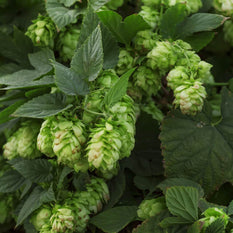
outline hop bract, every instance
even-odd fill
[[[148,6],[143,6],[142,5],[141,10],[139,13],[143,18],[151,27],[153,30],[156,27],[160,20],[159,13],[160,12],[156,9],[154,9]]]
[[[56,27],[52,20],[48,17],[47,17],[40,15],[39,15],[37,19],[32,21],[34,23],[33,24],[29,26],[26,33],[25,34],[30,37],[32,41],[35,46],[44,46],[52,48],[54,47],[54,39],[56,35]]]
[[[158,198],[149,200],[145,200],[141,202],[137,211],[137,214],[140,219],[144,220],[149,219],[149,218],[158,214],[163,210],[166,209],[165,199],[164,197],[160,197]]]
[[[128,51],[124,49],[123,48],[120,52],[119,56],[119,60],[116,68],[117,74],[121,75],[128,71],[129,69],[133,68],[134,63],[134,59]]]
[[[225,14],[227,16],[231,16],[233,13],[233,2],[230,0],[214,0],[213,3],[213,5],[217,11],[218,11]]]

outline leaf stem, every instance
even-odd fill
[[[106,117],[107,116],[103,113],[100,113],[89,110],[86,108],[84,108],[84,111],[88,111],[87,112],[92,114]]]
[[[215,83],[211,83],[208,85],[215,86],[228,86],[229,85],[228,81],[227,83],[217,83],[213,82]]]

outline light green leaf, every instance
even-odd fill
[[[231,164],[233,164],[233,133],[232,129],[233,125],[233,94],[226,89],[224,89],[222,93],[222,121],[218,124],[213,125],[211,121],[211,110],[206,106],[203,111],[203,112],[194,117],[181,114],[178,110],[171,113],[163,122],[160,137],[162,144],[166,177],[184,177],[190,179],[199,183],[205,191],[207,193],[211,192],[224,183],[228,181],[232,181],[233,170]]]
[[[0,192],[2,193],[6,193],[13,192],[17,190],[22,187],[25,183],[25,179],[21,174],[14,170],[10,170],[10,171],[5,172],[3,176],[0,177]]]
[[[79,74],[73,70],[68,68],[61,64],[56,62],[53,62],[53,64],[55,71],[55,78],[56,84],[60,90],[68,95],[84,95],[88,93],[89,89],[87,81],[81,78]]]
[[[102,11],[97,13],[101,21],[112,33],[119,42],[129,45],[134,36],[138,33],[137,32],[142,30],[149,29],[150,27],[143,19],[140,15],[133,14],[125,18],[124,22],[122,22],[122,17],[117,13],[113,11]]]
[[[17,222],[17,226],[21,224],[26,218],[43,204],[48,202],[55,201],[55,197],[54,193],[52,189],[52,186],[47,190],[42,189],[40,186],[37,186],[26,200],[21,209],[18,215]]]
[[[120,231],[131,222],[136,219],[137,215],[136,210],[137,212],[137,206],[120,206],[105,211],[93,217],[90,221],[90,223],[94,225],[103,231],[109,233],[115,233]]]
[[[87,80],[92,81],[96,79],[103,66],[103,53],[102,38],[101,33],[100,26],[97,26],[96,28],[91,34],[85,42],[75,53],[72,59],[71,64],[71,69],[73,70],[80,75],[81,78]]]
[[[168,8],[164,14],[163,14],[160,27],[161,35],[165,38],[169,38],[176,39],[176,29],[177,25],[183,21],[186,17],[187,16],[185,4],[176,4],[175,6]]]
[[[211,225],[206,228],[205,233],[223,233],[227,232],[225,231],[223,219],[219,218],[218,219],[214,221]]]
[[[38,183],[43,182],[48,182],[52,180],[53,176],[51,172],[52,171],[52,167],[51,163],[47,162],[49,161],[45,159],[36,159],[32,160],[23,160],[17,161],[11,165],[22,175],[22,176],[31,181],[34,182]]]
[[[63,111],[73,106],[71,105],[66,105],[64,96],[58,93],[54,93],[56,94],[46,94],[35,98],[31,100],[24,104],[16,110],[13,114],[13,116],[25,117],[36,118],[42,118],[58,114],[58,113]]]
[[[174,215],[182,218],[185,220],[189,221],[190,223],[195,221],[198,220],[198,203],[199,199],[198,190],[195,188],[191,187],[173,186],[175,187],[168,188],[165,196],[166,200],[166,204],[170,212]]]
[[[104,101],[104,103],[108,106],[110,106],[116,103],[117,102],[126,94],[128,83],[129,78],[135,70],[137,68],[134,68],[130,70],[123,75],[122,76],[113,87],[109,90],[105,96]]]
[[[227,18],[221,15],[216,14],[204,13],[196,13],[189,17],[177,26],[177,33],[179,38],[184,38],[193,34],[193,33],[205,31],[211,31],[217,28],[223,24]]]
[[[90,0],[89,3],[91,7],[95,10],[97,10],[103,6],[111,0]]]
[[[70,7],[71,6],[76,2],[78,1],[76,0],[59,0],[60,2],[61,3],[65,5],[66,7]]]
[[[64,5],[57,0],[47,0],[46,3],[46,8],[47,12],[52,19],[59,28],[60,29],[61,29],[67,25],[74,23],[77,21],[77,16],[81,14],[82,12],[81,10],[77,9],[69,9],[65,7],[64,6]]]

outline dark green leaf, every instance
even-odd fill
[[[51,172],[52,171],[52,167],[51,163],[47,162],[49,161],[45,159],[38,159],[34,160],[22,160],[11,165],[21,174],[21,175],[27,179],[31,180],[30,181],[38,183],[43,182],[48,182],[52,180],[53,176]]]
[[[202,33],[195,34],[191,36],[184,38],[184,41],[188,42],[192,47],[192,49],[198,52],[205,47],[213,40],[215,33],[213,32],[200,32]]]
[[[90,221],[90,223],[94,225],[104,231],[104,232],[111,233],[119,232],[120,231],[132,221],[136,219],[137,215],[136,210],[137,212],[137,206],[119,206],[121,207],[116,207],[105,211],[93,217]]]
[[[233,94],[226,89],[224,89],[222,93],[222,120],[218,125],[213,125],[211,121],[211,112],[206,106],[203,112],[194,117],[185,116],[178,111],[173,112],[170,116],[165,119],[162,126],[162,132],[160,137],[162,144],[164,158],[165,172],[168,177],[184,177],[195,181],[199,183],[207,193],[213,191],[216,187],[220,187],[224,183],[232,180],[232,174],[233,172],[231,164],[233,163],[233,140],[232,142],[233,134],[232,128],[233,126]]]
[[[185,4],[176,4],[175,6],[168,8],[168,10],[164,13],[162,18],[160,27],[161,35],[165,38],[170,38],[175,39],[176,37],[176,29],[177,25],[183,21],[186,17],[187,16]]]
[[[137,188],[141,190],[149,190],[151,192],[155,191],[156,187],[157,189],[157,184],[161,181],[160,177],[152,177],[154,176],[150,177],[136,176],[134,178],[134,182]]]
[[[95,10],[97,10],[103,6],[111,0],[90,0],[89,3],[91,7]]]
[[[48,190],[45,190],[41,188],[41,187],[37,186],[32,192],[28,198],[27,198],[20,211],[17,220],[17,226],[21,224],[26,218],[43,204],[48,202],[55,201],[55,198],[54,193],[51,186]]]
[[[100,26],[97,26],[96,28],[91,34],[85,42],[75,53],[71,62],[71,67],[75,72],[79,74],[82,79],[86,79],[87,80],[92,81],[96,79],[103,66],[103,53],[102,38],[101,33]]]
[[[211,203],[202,198],[199,200],[199,208],[201,211],[202,212],[203,212],[209,208],[215,207],[218,208],[222,209],[224,212],[227,212],[227,207],[222,205],[214,204],[216,203]]]
[[[189,221],[190,223],[196,221],[198,218],[198,203],[199,199],[198,190],[195,188],[191,187],[173,186],[175,187],[168,188],[165,196],[166,200],[166,204],[170,212],[174,215],[182,218],[185,220]]]
[[[229,214],[227,215],[233,215],[233,201],[231,201],[228,207],[227,213]]]
[[[179,24],[177,28],[178,37],[180,38],[184,38],[193,34],[193,33],[205,31],[211,31],[217,28],[223,24],[227,18],[221,15],[206,13],[196,13],[189,17],[181,23]]]
[[[109,90],[105,96],[104,101],[104,103],[108,106],[110,106],[116,103],[117,102],[126,94],[128,83],[129,78],[135,70],[137,68],[134,68],[130,70],[123,75],[121,77],[113,87]]]
[[[58,114],[58,113],[63,111],[73,106],[71,105],[66,105],[64,96],[62,94],[58,93],[53,93],[55,94],[46,94],[35,98],[31,100],[24,104],[15,111],[13,115],[16,116],[25,117],[38,118],[42,118]]]
[[[0,177],[0,192],[2,193],[6,193],[13,192],[17,190],[22,187],[25,183],[25,179],[21,174],[16,171],[12,170],[5,172],[4,175]]]
[[[98,15],[103,24],[110,30],[118,41],[125,44],[129,45],[134,36],[138,33],[137,32],[142,30],[149,29],[150,27],[143,19],[141,16],[134,14],[129,16],[125,18],[124,22],[122,22],[122,17],[117,13],[113,11],[100,11],[102,12],[98,12]]]
[[[190,226],[188,230],[188,233],[200,233],[201,231],[201,226],[202,228],[201,224],[202,225],[200,222],[196,222]]]
[[[30,90],[26,92],[25,91],[25,95],[27,98],[31,98],[30,99],[41,95],[46,94],[51,92],[51,88],[49,87],[41,87],[43,88],[38,88],[31,90]]]
[[[166,228],[173,227],[175,225],[183,225],[190,224],[190,221],[183,219],[185,218],[179,217],[168,217],[164,219],[160,222],[161,223],[159,224],[162,228]]]
[[[64,5],[57,0],[47,0],[46,3],[46,9],[49,15],[55,23],[59,28],[60,29],[72,23],[75,23],[77,20],[77,16],[82,13],[81,10],[77,9],[69,9],[65,7],[64,6]]]
[[[73,169],[72,169],[68,167],[64,167],[62,170],[60,175],[59,178],[57,186],[58,188],[62,187],[63,183],[64,180],[66,176],[70,174],[72,171],[73,173]]]
[[[55,79],[56,83],[60,90],[68,95],[84,95],[88,93],[89,89],[87,81],[81,78],[81,77],[77,72],[73,70],[68,68],[61,64],[56,62],[53,62],[53,64],[55,71]]]

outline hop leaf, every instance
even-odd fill
[[[124,4],[124,0],[120,0],[116,1],[117,0],[112,0],[106,4],[107,7],[112,10],[116,10]]]
[[[223,30],[224,32],[224,39],[228,42],[229,42],[230,45],[233,46],[233,21],[229,20],[230,21],[226,21],[224,24]]]

